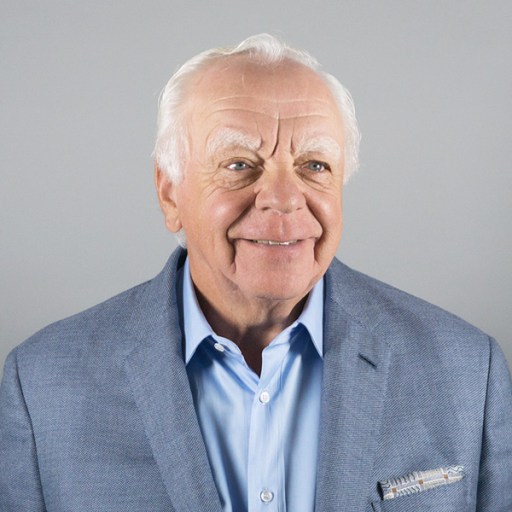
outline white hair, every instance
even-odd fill
[[[324,81],[333,95],[340,110],[344,131],[344,182],[346,183],[359,167],[359,152],[360,134],[355,114],[355,110],[352,98],[347,89],[333,76],[320,70],[320,64],[307,52],[293,48],[269,34],[258,34],[250,37],[241,42],[238,46],[225,48],[214,48],[201,53],[184,63],[170,79],[161,94],[158,115],[157,137],[154,152],[156,164],[174,183],[179,183],[183,176],[184,163],[189,154],[188,140],[186,136],[185,125],[181,118],[181,110],[187,99],[187,81],[200,69],[220,58],[229,56],[246,55],[250,58],[269,65],[278,64],[284,60],[290,60],[302,64],[316,72]]]

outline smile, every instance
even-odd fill
[[[252,240],[253,243],[262,244],[262,245],[283,246],[287,246],[296,244],[299,240],[293,240],[281,242],[272,240]]]

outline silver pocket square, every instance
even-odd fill
[[[379,482],[384,500],[388,500],[420,492],[440,486],[454,483],[464,478],[464,466],[448,466],[446,467],[424,471],[416,471],[401,477],[385,480]]]

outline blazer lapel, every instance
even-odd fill
[[[370,327],[375,324],[375,315],[370,304],[361,297],[356,297],[349,274],[350,270],[336,262],[326,276],[326,297],[324,347],[324,385],[323,389],[317,482],[316,512],[339,512],[339,510],[364,511],[368,506],[372,469],[378,441],[390,356],[389,347],[382,341],[375,338]],[[365,315],[353,310],[360,307],[364,308]]]
[[[172,503],[176,510],[188,510],[196,512],[220,512],[221,506],[209,464],[205,447],[196,416],[182,352],[182,342],[176,296],[176,269],[179,257],[183,255],[183,251],[176,251],[162,273],[150,283],[142,301],[138,325],[140,341],[126,359],[126,370],[138,408],[140,412],[153,453]]]
[[[390,354],[389,347],[371,333],[379,312],[355,293],[357,285],[351,282],[351,271],[336,261],[326,275],[326,288],[324,340],[324,381],[317,479],[316,512],[330,512],[366,510],[370,491],[370,480],[382,414]],[[198,512],[220,512],[222,508],[209,464],[205,447],[196,416],[182,352],[182,336],[179,325],[176,288],[176,269],[184,251],[176,251],[161,274],[147,285],[147,289],[138,300],[136,318],[131,320],[131,331],[140,340],[125,361],[126,372],[155,458],[174,509]],[[353,309],[359,307],[365,311],[361,314]]]

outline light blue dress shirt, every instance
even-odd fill
[[[224,512],[312,512],[314,508],[323,362],[323,279],[313,288],[299,318],[275,338],[263,351],[261,376],[257,375],[246,363],[237,345],[232,341],[215,334],[200,309],[191,279],[188,259],[183,270],[183,319],[187,370],[199,422]]]

